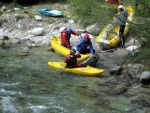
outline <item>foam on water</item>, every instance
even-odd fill
[[[12,95],[21,95],[23,94],[19,91],[15,91],[5,90],[3,87],[1,90],[0,88],[0,93],[4,95],[9,95],[7,94]]]
[[[15,83],[9,83],[11,84],[5,83],[0,83],[0,87],[13,86],[15,87],[19,85],[21,83],[17,82]]]
[[[25,108],[30,109],[31,109],[33,113],[41,113],[48,109],[54,110],[61,111],[60,113],[63,112],[61,113],[68,112],[63,108],[65,107],[58,106],[54,106],[50,105],[52,106],[46,105],[48,106],[44,105],[34,105],[30,103],[29,102],[27,106],[29,106]]]
[[[3,113],[20,113],[21,111],[20,107],[15,105],[14,102],[15,104],[14,100],[15,101],[13,98],[8,96],[9,97],[2,97],[1,102],[0,100],[1,106],[1,110],[2,108]]]

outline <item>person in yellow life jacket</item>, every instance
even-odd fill
[[[75,55],[76,51],[75,49],[71,49],[70,52],[70,53],[67,57],[66,55],[65,61],[67,69],[68,68],[80,67],[84,65],[83,64],[79,62],[77,62],[77,58],[81,58],[81,55],[80,54],[76,54]]]

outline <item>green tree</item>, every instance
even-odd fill
[[[141,46],[138,53],[134,55],[130,54],[127,57],[126,61],[128,62],[141,63],[145,65],[145,69],[150,70],[150,62],[149,64],[150,60],[149,58],[150,54],[150,36],[149,38],[150,30],[150,1],[148,0],[126,0],[126,1],[124,0],[123,3],[125,5],[129,5],[133,6],[134,10],[134,22],[132,23],[130,23],[130,33],[131,33],[135,36],[132,38],[138,39],[141,45]]]
[[[143,47],[150,47],[150,43],[149,45],[150,40],[149,36],[150,30],[150,25],[149,27],[150,23],[150,14],[149,16],[150,12],[150,1],[148,0],[143,0],[139,1],[134,1],[136,2],[135,13],[136,20],[138,24],[137,26],[134,26],[135,31],[136,29],[137,38],[140,39],[142,46]]]
[[[134,21],[133,23],[129,23],[130,25],[130,33],[133,34],[133,38],[135,38],[139,40],[141,44],[140,52],[136,56],[129,55],[128,60],[128,61],[133,62],[142,63],[146,65],[149,70],[150,70],[150,62],[149,58],[150,54],[150,36],[149,38],[150,30],[150,0],[121,0],[121,3],[125,6],[131,5],[134,9]],[[75,15],[76,19],[76,20],[80,20],[83,25],[86,26],[95,23],[100,23],[98,24],[104,27],[106,24],[111,22],[112,18],[116,15],[117,11],[118,10],[115,10],[113,5],[107,5],[107,7],[104,7],[105,3],[105,0],[68,0],[71,7],[71,11],[72,15]]]
[[[110,5],[108,6],[110,7],[105,7],[106,5],[105,1],[99,0],[68,0],[69,2],[70,7],[72,12],[71,11],[72,15],[75,15],[76,19],[76,20],[80,20],[81,21],[83,26],[86,26],[91,24],[96,23],[100,24],[102,26],[106,25],[112,18],[116,14],[117,10],[114,9],[114,6]]]
[[[148,0],[134,0],[134,3],[133,1],[135,8],[135,16],[134,21],[135,19],[135,24],[131,24],[131,33],[135,34],[134,35],[134,38],[138,39],[140,42],[141,46],[139,50],[140,50],[139,53],[138,53],[134,56],[130,55],[128,56],[128,60],[131,62],[136,62],[144,64],[146,67],[146,69],[150,70],[150,62],[149,64],[150,60],[149,58],[150,54],[150,36],[149,38],[150,30],[150,1]]]

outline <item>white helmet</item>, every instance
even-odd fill
[[[119,9],[124,9],[124,6],[123,5],[119,5],[118,8]]]

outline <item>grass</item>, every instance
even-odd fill
[[[137,53],[133,55],[130,53],[126,56],[126,61],[123,63],[134,63],[143,64],[144,66],[143,72],[145,70],[149,70],[150,72],[150,58],[149,60],[150,52],[150,48],[148,47],[146,48],[140,48],[138,53],[137,51]]]
[[[24,16],[15,16],[16,21],[18,21],[24,18],[22,17]]]

